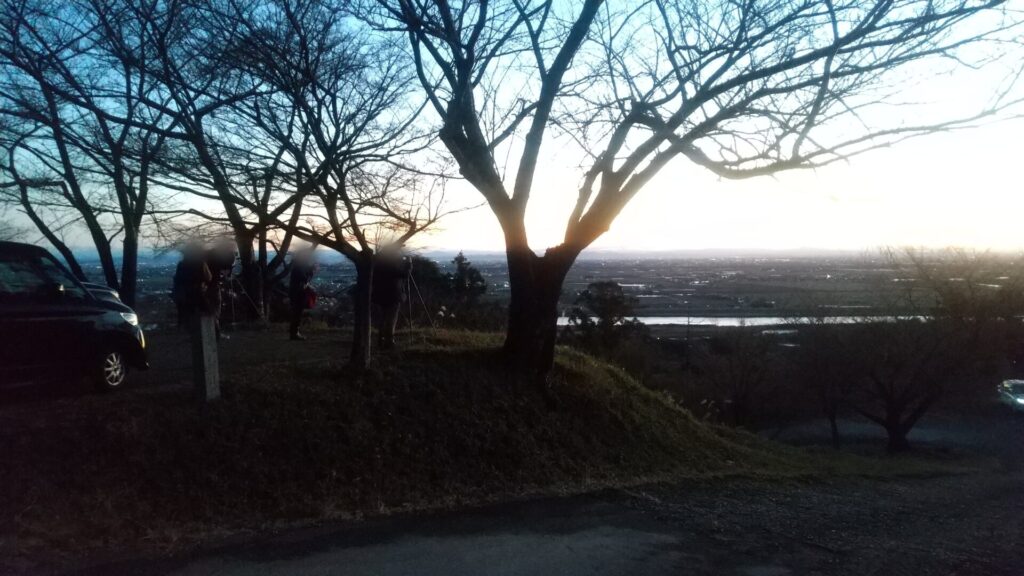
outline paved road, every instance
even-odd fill
[[[615,493],[564,499],[551,499],[420,518],[378,521],[294,532],[241,547],[221,550],[192,559],[150,563],[130,563],[103,567],[88,573],[119,574],[233,575],[250,574],[443,575],[448,576],[488,574],[668,574],[682,557],[675,538],[644,512],[624,507]]]
[[[374,520],[286,532],[244,544],[228,545],[184,557],[135,560],[93,567],[75,574],[143,574],[185,576],[282,575],[509,575],[720,575],[775,576],[804,574],[865,576],[980,575],[1024,575],[1024,474],[1014,462],[1024,456],[1024,419],[993,412],[986,420],[959,422],[938,417],[918,435],[927,438],[930,429],[972,431],[959,436],[960,443],[998,458],[1002,464],[990,471],[968,475],[894,480],[845,479],[830,481],[770,483],[742,480],[650,486],[570,498],[537,500],[456,513]]]
[[[764,576],[798,574],[880,575],[1019,575],[1024,564],[1024,499],[1021,476],[1001,474],[982,479],[947,478],[894,482],[853,482],[768,486],[747,482],[728,482],[723,485],[666,486],[488,508],[462,513],[368,522],[291,532],[245,545],[212,550],[187,558],[127,562],[97,567],[77,574],[164,574],[180,576],[283,575],[515,575],[556,574],[565,575],[672,574]]]

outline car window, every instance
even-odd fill
[[[50,258],[38,256],[18,257],[0,256],[0,301],[44,301],[56,298],[55,287],[60,284],[65,289],[63,298],[80,300],[87,298],[84,290],[78,287],[65,271]]]
[[[1013,384],[1009,386],[1011,394],[1019,394],[1024,395],[1024,384]]]

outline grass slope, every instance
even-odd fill
[[[160,547],[292,521],[304,521],[475,502],[541,492],[569,491],[669,477],[729,474],[786,475],[806,473],[814,468],[804,454],[766,444],[751,436],[705,425],[664,397],[642,387],[618,369],[575,351],[561,349],[548,389],[518,383],[506,375],[497,359],[497,336],[454,332],[424,332],[404,351],[379,356],[374,369],[358,379],[338,365],[254,367],[223,382],[224,399],[202,412],[182,388],[138,389],[110,396],[94,396],[0,409],[0,551],[0,556],[74,554],[119,548]]]

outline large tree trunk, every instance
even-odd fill
[[[887,428],[888,439],[887,446],[887,451],[891,453],[895,453],[907,451],[910,447],[906,434],[901,427],[893,428]]]
[[[268,242],[266,228],[260,230],[257,240],[258,253],[257,266],[259,277],[259,281],[257,287],[257,292],[253,295],[253,299],[258,309],[258,316],[263,320],[268,320],[268,312],[266,302],[269,289],[268,284],[271,280],[268,276],[268,255],[267,244]]]
[[[355,260],[357,277],[354,304],[354,330],[350,361],[351,366],[359,371],[365,369],[370,365],[371,342],[371,305],[373,274],[373,251],[364,249]]]
[[[552,368],[557,330],[558,304],[565,277],[579,252],[562,246],[549,249],[542,258],[537,256],[524,244],[509,243],[507,251],[510,290],[509,321],[504,347],[504,352],[509,365],[525,376],[543,379]]]
[[[885,428],[888,436],[887,449],[890,453],[902,452],[908,450],[910,447],[907,437],[909,428],[903,420],[900,414],[890,414],[885,423]]]
[[[120,297],[127,306],[134,308],[136,303],[138,260],[138,238],[136,229],[130,230],[126,227],[123,245],[121,268],[121,278],[119,290]]]
[[[85,219],[89,230],[93,238],[96,251],[100,261],[106,284],[120,292],[121,288],[121,284],[118,276],[118,272],[109,242],[98,224],[88,224],[89,219]]]

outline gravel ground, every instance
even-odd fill
[[[658,487],[637,492],[631,504],[672,525],[702,568],[694,573],[882,575],[1020,575],[1024,566],[1024,495],[1019,475],[996,474],[893,481],[847,481],[800,486],[773,486],[761,484],[730,485],[711,490],[687,490],[676,487]]]

